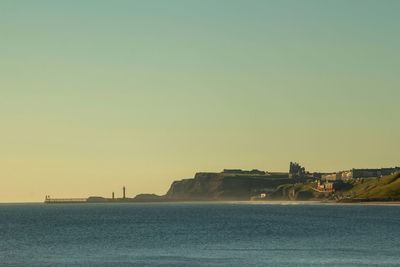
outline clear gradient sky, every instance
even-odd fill
[[[289,161],[298,161],[311,171],[333,171],[355,167],[378,167],[400,165],[399,151],[400,43],[400,1],[337,0],[331,1],[277,1],[216,0],[182,1],[98,1],[32,1],[2,0],[0,7],[0,202],[27,201],[42,201],[47,193],[54,197],[85,197],[91,195],[110,196],[113,190],[118,196],[124,184],[129,196],[144,192],[165,193],[172,180],[191,177],[198,171],[219,171],[224,168],[260,169],[274,171],[287,171]]]

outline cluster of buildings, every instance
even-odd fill
[[[318,180],[316,186],[316,190],[319,192],[334,192],[335,188],[335,187],[337,184],[336,182],[324,181]]]
[[[344,180],[362,178],[379,177],[393,174],[397,172],[400,172],[400,167],[396,167],[392,168],[388,168],[370,169],[353,169],[344,171],[340,171],[335,173],[324,174],[320,177],[325,180],[332,181]]]
[[[344,181],[353,179],[366,178],[376,178],[389,175],[400,172],[400,167],[387,168],[365,169],[355,169],[355,168],[348,170],[340,171],[332,173],[311,173],[307,171],[299,164],[295,162],[290,162],[289,171],[289,178],[311,178],[316,180],[316,190],[322,192],[332,192]]]
[[[222,173],[226,175],[245,175],[268,176],[287,178],[295,178],[307,180],[316,180],[315,190],[321,192],[333,192],[341,186],[343,181],[362,178],[374,178],[390,175],[397,172],[400,172],[400,167],[368,169],[353,169],[329,173],[324,173],[318,172],[310,173],[302,166],[296,162],[290,162],[288,173],[275,173],[257,170],[255,169],[249,171],[238,169],[224,169]],[[258,195],[258,198],[264,198],[267,196]],[[266,193],[266,188],[261,191]]]
[[[336,172],[334,173],[329,173],[321,174],[321,178],[317,181],[317,185],[316,189],[319,191],[331,192],[335,190],[336,186],[343,181],[354,179],[365,178],[376,178],[389,175],[400,172],[400,167],[392,167],[394,168],[389,168],[367,169],[354,169]]]

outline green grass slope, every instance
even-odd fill
[[[361,182],[354,184],[353,188],[346,192],[344,195],[345,196],[353,198],[374,199],[400,199],[400,173],[392,175],[383,177],[375,179],[366,179]]]

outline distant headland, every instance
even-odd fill
[[[45,203],[51,204],[66,203],[122,203],[155,202],[202,201],[247,201],[251,200],[258,201],[289,200],[309,200],[327,202],[373,202],[400,201],[400,167],[368,169],[352,169],[331,173],[309,172],[302,166],[295,162],[290,162],[288,172],[272,172],[257,170],[225,169],[220,173],[208,172],[199,172],[192,178],[174,181],[165,195],[141,194],[130,198],[126,196],[126,188],[122,187],[122,197],[118,198],[112,191],[111,198],[92,196],[85,198],[58,199],[45,196]]]

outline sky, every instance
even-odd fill
[[[289,161],[298,161],[310,171],[335,171],[353,168],[400,166],[399,158],[400,36],[400,1],[338,0],[273,0],[217,0],[77,1],[39,1],[3,0],[0,6],[0,202],[43,201],[46,194],[55,197],[86,197],[90,195],[110,197],[113,190],[119,197],[125,185],[129,196],[144,193],[164,194],[173,180],[193,177],[198,171],[219,171],[225,168],[259,169],[270,171],[288,171]]]

